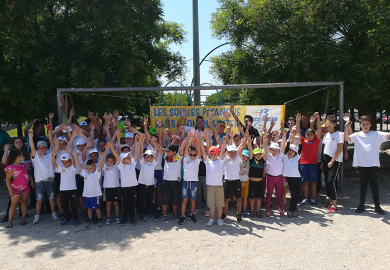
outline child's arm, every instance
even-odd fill
[[[234,104],[230,104],[230,111],[233,117],[237,123],[237,126],[241,126],[242,127],[240,119],[238,118],[234,111]],[[242,131],[242,135],[244,135],[243,133]]]
[[[225,152],[227,140],[228,140],[226,136],[223,137],[223,142],[222,147],[220,152],[220,156],[221,160],[224,160],[226,152],[225,154]],[[218,140],[219,142],[219,139]]]
[[[316,119],[315,119],[314,115],[310,117],[310,128],[314,130],[314,123]]]
[[[269,130],[267,131],[270,133],[271,133],[273,128],[275,125],[275,121],[272,119]]]
[[[145,137],[145,142],[146,146],[149,146],[150,142],[149,136],[147,135],[148,133],[148,118],[143,118],[143,123],[144,131],[146,136]]]
[[[39,122],[39,121],[38,119],[34,119],[32,123],[28,124],[27,124],[23,130],[24,135],[26,136],[28,134],[29,130],[35,123]]]
[[[163,135],[162,124],[162,120],[160,117],[157,122],[158,124],[158,143],[162,149],[163,146]]]
[[[54,147],[52,132],[51,131],[51,128],[53,127],[49,126],[50,129],[48,131],[48,137],[51,148],[54,149],[55,145]]]
[[[180,142],[184,140],[185,134],[185,128],[186,127],[182,126],[180,128]]]
[[[253,158],[253,154],[252,143],[251,139],[249,135],[249,133],[245,136],[247,136],[247,145],[249,153],[249,159],[252,159]]]
[[[135,161],[136,159],[137,161],[137,158],[140,153],[141,150],[142,152],[143,148],[144,140],[143,136],[140,136],[138,145],[137,146],[133,157]],[[143,155],[141,155],[141,158],[143,158]]]
[[[72,119],[75,113],[73,106],[70,111],[67,125],[70,126],[71,126],[72,122]]]
[[[243,138],[242,138],[241,142],[237,150],[240,157],[242,156],[242,151],[243,151],[245,146],[247,143],[247,141],[248,137],[246,136]],[[247,131],[248,135],[250,134]]]
[[[169,145],[171,141],[170,140],[168,135],[170,131],[171,130],[167,128],[164,130],[164,134],[165,140],[168,146],[168,143]]]
[[[161,156],[165,155],[164,154],[164,152],[162,148],[158,142],[157,143],[157,138],[153,137],[151,137],[151,142],[155,149],[156,153],[155,152],[156,159],[156,161],[158,156],[157,152],[160,153]]]
[[[347,141],[351,141],[351,139],[350,135],[352,135],[353,131],[352,133],[351,122],[349,120],[349,116],[348,114],[344,114],[344,118],[343,116],[345,122],[346,122],[345,126],[344,135],[344,140]]]
[[[201,137],[201,135],[199,132],[195,134],[195,139],[196,137],[197,142],[196,146],[198,151],[198,158],[200,159],[202,157],[201,148],[203,148]]]
[[[228,138],[228,145],[232,145],[232,140],[233,134],[231,133],[232,125],[229,121],[229,124],[227,124],[227,128],[226,135]],[[226,111],[225,114],[227,113],[228,114]]]
[[[205,150],[205,147],[202,145],[201,145],[199,150],[201,151],[201,155],[202,155],[204,161],[208,160],[207,159],[207,154]],[[204,134],[201,138],[203,144],[203,142],[206,137],[206,141],[208,136],[206,134],[207,130],[205,128]]]
[[[108,145],[108,147],[112,152],[115,157],[116,161],[119,166],[120,163],[120,158],[117,151],[115,149],[114,144],[113,144],[109,142],[107,145]]]
[[[189,141],[194,134],[194,131],[190,131],[190,132],[184,141],[181,148],[180,149],[179,153],[181,157],[182,156],[185,155],[186,157],[187,153],[185,151],[185,149],[187,145],[188,143],[189,145]]]
[[[106,132],[107,140],[109,142],[110,142],[112,138],[111,135],[110,130],[109,132],[109,127],[108,123],[103,126],[103,127]]]
[[[222,148],[222,145],[220,141],[219,136],[215,136],[215,137],[220,149]],[[224,137],[225,137],[225,136],[224,135]],[[227,137],[226,138],[227,140]]]
[[[33,131],[29,131],[28,133],[29,139],[29,143],[31,151],[31,156],[34,157],[35,157],[36,153],[35,144],[34,146],[33,137]],[[4,152],[5,154],[5,151]]]
[[[68,145],[69,149],[72,153],[74,152],[74,148],[73,146],[74,140],[77,135],[81,133],[81,128],[80,131],[78,130],[80,129],[77,129],[73,131],[72,135],[69,140]]]
[[[114,144],[116,143],[114,142],[118,140],[120,144],[121,133],[121,129],[119,128],[117,128],[114,133],[111,139],[111,143]],[[118,149],[120,149],[119,146],[120,145],[117,145]],[[119,133],[119,137],[118,135]]]
[[[181,112],[181,115],[177,123],[177,128],[180,128],[182,124],[183,119],[186,117],[187,113],[187,109],[185,108],[183,108]]]
[[[53,125],[53,121],[54,113],[49,113],[49,118],[48,125],[54,126]],[[47,131],[48,133],[51,132],[48,128]]]
[[[109,149],[107,145],[108,144],[106,144],[104,153],[99,152],[100,158],[97,168],[98,172],[100,172],[102,164],[103,164],[105,156],[107,155]]]
[[[190,137],[189,142],[188,140],[185,146],[183,144],[180,150],[180,156],[181,154],[182,156],[181,152],[182,153],[181,149],[185,148],[184,149],[184,156],[187,156],[188,154],[188,150],[190,146],[193,141],[193,140],[195,133],[191,133],[193,134],[187,136],[187,138]]]
[[[204,134],[206,137],[207,146],[206,150],[207,148],[207,154],[208,152],[208,151],[211,146],[210,134],[208,133],[207,129],[204,130]]]
[[[57,154],[57,152],[58,148],[57,151],[55,148],[52,152],[52,164],[57,170],[58,168],[58,166],[55,162],[55,158]]]
[[[76,168],[76,164],[73,156],[72,153],[71,154],[69,150],[66,146],[64,150],[65,150],[65,151],[70,157],[73,167]]]
[[[315,112],[314,115],[315,119],[316,117],[317,123],[317,128],[316,135],[319,140],[321,140],[322,136],[321,125],[321,120],[318,112]]]
[[[141,140],[139,139],[143,136],[137,134],[136,136],[135,134],[134,142],[131,150],[131,154],[134,158],[135,153],[138,153],[138,150],[135,149],[139,146]],[[143,148],[143,144],[141,147]]]
[[[301,136],[300,128],[301,114],[299,113],[297,113],[296,118],[296,130],[300,141],[302,138],[302,134]]]
[[[287,131],[285,128],[282,133],[283,135],[282,139],[282,143],[281,152],[283,153],[285,152],[286,140]]]
[[[210,130],[213,132],[215,131],[213,126],[214,116],[213,112],[211,112],[208,114],[209,126]]]
[[[95,139],[95,127],[96,127],[94,122],[91,121],[89,127],[90,125],[91,134],[90,132],[90,137],[91,139],[89,140],[94,141]]]
[[[170,129],[170,116],[168,115],[165,120],[165,124],[166,128]]]
[[[76,152],[76,162],[80,170],[81,173],[83,170],[83,168],[79,161],[79,156],[82,154],[78,152],[77,154]]]
[[[89,141],[91,142],[88,142],[82,153],[82,158],[84,163],[87,159],[87,151],[93,147],[94,145],[93,141]]]
[[[268,153],[268,138],[266,135],[263,139],[264,152],[263,156],[263,160],[266,161]]]

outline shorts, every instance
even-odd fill
[[[76,174],[76,180],[77,192],[77,196],[82,196],[84,187],[84,176],[83,178],[80,174]]]
[[[287,177],[283,177],[283,186],[288,186],[288,182]]]
[[[119,188],[104,188],[104,190],[106,201],[111,202],[117,202],[119,199]]]
[[[225,199],[234,199],[234,197],[238,199],[242,198],[241,191],[241,182],[238,178],[238,180],[226,180],[225,195]]]
[[[261,181],[253,181],[249,180],[249,198],[252,199],[258,198],[262,198],[264,197],[264,193],[263,180]]]
[[[163,174],[162,170],[155,170],[154,174],[155,180],[155,187],[162,187]]]
[[[301,164],[300,166],[301,172],[301,176],[302,182],[306,182],[315,183],[318,181],[318,165],[316,164]]]
[[[181,194],[181,182],[179,181],[174,180],[174,181],[163,180],[162,183],[162,203],[163,205],[167,205],[171,204],[174,205],[178,205],[180,196]]]
[[[60,188],[61,174],[59,173],[55,173],[55,193],[56,195],[61,193]]]
[[[84,207],[90,209],[94,210],[99,209],[100,209],[100,206],[99,197],[91,197],[93,198],[84,197]]]
[[[241,181],[241,187],[242,191],[241,192],[241,196],[244,198],[248,198],[249,190],[249,181]]]
[[[43,201],[45,197],[46,198],[50,200],[54,200],[56,192],[55,194],[56,183],[53,177],[51,177],[46,179],[45,179],[35,183],[35,197],[37,201]]]
[[[218,207],[223,207],[225,206],[224,197],[224,189],[222,185],[218,186],[215,186],[207,185],[207,205],[209,208]]]
[[[197,199],[197,192],[198,182],[196,181],[183,181],[182,186],[182,198],[186,198],[190,197],[190,199],[195,200]]]

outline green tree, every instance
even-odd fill
[[[164,21],[161,0],[123,0],[119,1],[89,0],[58,1],[50,0],[24,1],[6,0],[0,7],[0,118],[5,122],[17,124],[35,118],[41,118],[56,110],[56,87],[117,87],[160,86],[160,80],[165,75],[169,81],[183,74],[184,58],[177,52],[172,52],[169,48],[170,43],[180,43],[184,41],[184,32],[179,24]],[[118,109],[125,111],[144,108],[138,100],[118,99],[99,97],[88,94],[79,94],[74,96],[80,115],[88,110],[95,111]],[[157,98],[157,93],[115,93],[116,95]]]
[[[390,5],[388,1],[372,0],[349,1],[317,0],[294,1],[276,0],[238,0],[234,1],[220,0],[221,6],[213,15],[212,26],[215,37],[227,38],[234,48],[230,51],[213,58],[215,75],[225,83],[231,84],[246,83],[294,82],[309,81],[345,81],[345,108],[358,108],[360,113],[373,115],[375,120],[375,109],[379,109],[389,107],[390,92],[388,75],[390,70],[389,37],[390,13]],[[279,104],[311,92],[316,89],[295,89],[259,90],[253,89],[244,92],[242,101],[249,104]],[[308,112],[315,110],[322,110],[325,98],[325,93],[320,92],[293,103],[287,107],[291,114],[297,111]],[[338,102],[338,89],[330,88],[330,107],[337,108]]]

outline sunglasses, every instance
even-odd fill
[[[290,122],[286,124],[290,125],[294,125],[294,123]]]
[[[194,154],[189,154],[190,157],[196,157],[198,155]]]

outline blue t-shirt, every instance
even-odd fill
[[[214,146],[218,146],[218,143],[214,134],[212,137],[212,145]],[[223,133],[221,134],[219,134],[219,139],[222,145],[223,141],[223,137],[227,134]]]

